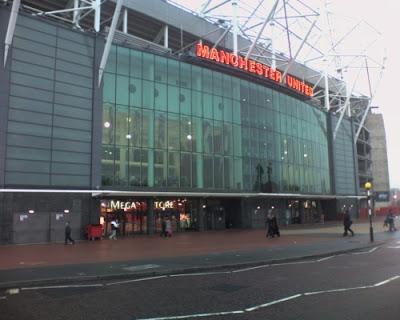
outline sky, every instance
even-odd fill
[[[379,41],[376,42],[371,49],[375,54],[374,58],[379,58],[387,57],[385,69],[372,103],[373,106],[379,106],[373,111],[383,114],[386,132],[389,167],[390,182],[391,188],[396,187],[400,187],[400,116],[399,105],[396,94],[399,89],[400,53],[400,48],[397,21],[399,20],[400,4],[400,0],[383,0],[379,1],[357,0],[327,0],[329,5],[329,9],[335,16],[339,17],[337,21],[333,20],[333,27],[338,30],[344,25],[340,23],[342,17],[349,22],[348,18],[354,17],[354,21],[363,20],[380,32]],[[375,32],[367,28],[360,29],[362,33],[355,35],[357,41],[364,42],[366,47]],[[174,0],[192,8],[198,8],[202,1],[180,0],[182,1]],[[377,87],[378,72],[374,72],[376,76],[372,77],[373,88]],[[316,2],[321,0],[302,0],[306,3],[315,7]],[[366,74],[361,74],[359,82],[366,81]],[[266,0],[265,2],[275,2],[272,0]],[[254,0],[244,0],[247,1],[256,1]]]

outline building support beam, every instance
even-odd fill
[[[232,0],[225,0],[220,3],[209,9],[202,12],[203,16],[204,15],[222,6]]]
[[[20,0],[14,0],[13,2],[9,20],[7,31],[5,39],[4,58],[3,66],[5,67],[6,65],[9,50],[11,46],[15,29],[19,9],[20,5]]]
[[[228,28],[227,28],[217,40],[214,44],[213,47],[214,48],[216,48],[219,44],[224,38],[231,29],[233,27],[231,26]]]
[[[233,29],[233,52],[236,56],[238,53],[238,29],[239,31],[238,19],[237,14],[238,0],[232,0],[233,19],[232,21]]]
[[[276,0],[269,14],[265,20],[255,39],[254,39],[252,44],[246,55],[247,60],[250,56],[260,37],[269,21],[272,19],[275,13],[279,0]]]
[[[165,48],[169,48],[169,32],[168,25],[165,25],[164,28],[164,46]]]
[[[119,18],[123,0],[117,0],[117,1],[112,21],[107,37],[106,42],[101,60],[99,68],[98,86],[100,87],[103,75],[107,61],[111,47],[117,25]]]
[[[74,0],[73,7],[74,11],[73,12],[73,23],[75,27],[79,27],[79,21],[80,13],[81,11],[79,10],[80,4],[80,0]]]
[[[99,32],[100,31],[101,19],[101,0],[93,0],[93,8],[95,12],[94,13],[94,28],[95,32]]]
[[[311,26],[308,32],[304,38],[298,49],[293,57],[292,56],[287,66],[284,71],[281,79],[281,83],[283,83],[284,80],[291,67],[297,58],[308,38],[317,21],[317,19],[316,19]]]
[[[126,8],[124,9],[123,22],[123,31],[126,35],[128,32],[128,9]]]

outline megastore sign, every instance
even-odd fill
[[[243,71],[269,79],[279,84],[283,83],[289,88],[299,93],[309,97],[313,97],[313,88],[303,81],[291,75],[287,74],[282,82],[282,72],[267,65],[251,59],[247,59],[239,55],[214,48],[210,48],[210,47],[199,42],[196,46],[196,56],[207,60],[230,66]]]

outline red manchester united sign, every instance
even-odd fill
[[[313,88],[303,81],[291,75],[287,74],[282,82],[282,72],[267,65],[251,59],[247,59],[238,55],[214,48],[210,48],[209,46],[198,43],[196,46],[196,56],[208,60],[214,61],[218,63],[230,66],[271,80],[277,83],[284,83],[288,87],[293,90],[309,97],[313,97]]]

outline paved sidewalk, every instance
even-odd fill
[[[16,245],[0,246],[0,288],[37,284],[45,284],[96,279],[105,279],[143,276],[223,268],[231,268],[235,266],[254,265],[270,262],[293,260],[315,256],[325,256],[335,253],[366,248],[372,246],[369,242],[369,226],[366,222],[353,225],[356,237],[341,237],[343,230],[341,225],[319,226],[303,228],[292,228],[282,229],[282,238],[266,239],[264,230],[233,230],[197,233],[188,233],[176,234],[171,238],[161,238],[157,235],[153,236],[139,236],[117,240],[87,241],[80,242],[75,245],[52,244],[30,245]],[[396,233],[383,232],[382,224],[378,221],[375,225],[375,246],[397,237]]]

